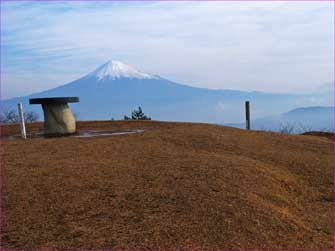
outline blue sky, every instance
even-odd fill
[[[334,80],[334,18],[332,2],[141,2],[36,2],[4,2],[2,6],[2,55],[2,97],[7,98],[24,95],[58,86],[76,79],[92,71],[100,65],[111,59],[119,60],[149,73],[156,74],[174,81],[200,87],[281,92],[308,92]]]

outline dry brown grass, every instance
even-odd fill
[[[89,129],[110,130],[145,129],[145,133],[97,138],[61,138],[18,140],[3,140],[2,178],[3,184],[2,204],[3,208],[3,248],[8,249],[333,249],[333,166],[333,140],[324,137],[297,135],[283,135],[274,133],[248,131],[206,124],[121,121],[105,122],[79,122],[79,130]],[[19,134],[18,126],[4,126],[3,135]],[[28,132],[36,133],[42,129],[41,124],[37,123],[28,127]]]

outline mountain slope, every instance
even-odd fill
[[[42,115],[41,107],[28,105],[29,98],[36,97],[75,96],[80,97],[80,103],[71,105],[75,113],[79,113],[79,119],[85,120],[114,118],[119,120],[139,106],[143,108],[145,113],[157,120],[210,122],[214,123],[233,122],[240,122],[244,120],[244,101],[250,99],[253,116],[260,117],[280,113],[297,107],[311,103],[310,97],[296,95],[238,91],[230,90],[213,90],[178,84],[158,76],[146,73],[118,61],[110,61],[83,77],[65,85],[49,90],[23,97],[3,101],[3,109],[16,109],[17,102],[23,102],[25,109],[34,111]],[[320,99],[316,101],[318,105],[324,105],[328,100]]]

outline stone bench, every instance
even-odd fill
[[[54,97],[52,98],[38,98],[30,99],[29,102],[31,104],[41,104],[43,109],[44,115],[44,126],[45,134],[52,134],[56,135],[63,134],[72,134],[76,132],[76,122],[74,117],[68,105],[70,103],[79,102],[79,97]]]

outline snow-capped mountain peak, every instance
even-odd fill
[[[107,62],[99,67],[94,71],[88,75],[90,77],[95,76],[98,80],[111,79],[129,78],[134,79],[156,79],[159,77],[154,75],[153,75],[142,72],[133,67],[123,63],[119,61],[112,60]]]

